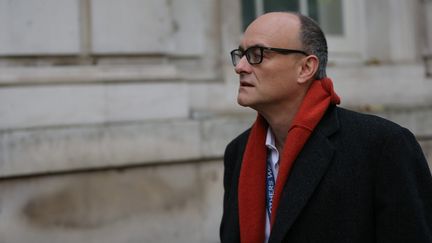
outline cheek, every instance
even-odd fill
[[[262,82],[268,83],[281,88],[288,87],[289,87],[296,83],[297,78],[295,74],[296,73],[292,71],[291,72],[292,68],[288,68],[285,66],[284,68],[276,69],[274,69],[265,73],[266,74],[262,73],[257,75],[258,79]]]
[[[283,74],[285,75],[278,75],[273,76],[270,84],[266,89],[267,92],[276,98],[277,97],[283,99],[289,99],[290,97],[294,97],[299,91],[300,87],[295,78],[292,74],[288,73]]]
[[[270,79],[295,79],[300,70],[299,71],[299,67],[296,63],[296,62],[290,59],[277,59],[275,60],[269,60],[263,68],[261,73],[260,76],[264,76],[265,75]]]
[[[264,93],[267,90],[272,90],[272,92],[288,92],[293,89],[297,86],[297,79],[296,72],[297,66],[295,63],[286,61],[281,63],[281,64],[269,61],[262,65],[261,65],[259,69],[256,69],[254,73],[258,83]]]

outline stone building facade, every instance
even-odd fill
[[[226,143],[249,126],[254,121],[254,112],[236,105],[237,79],[227,54],[238,45],[247,16],[258,14],[270,6],[266,1],[210,0],[0,0],[0,243],[46,242],[218,242],[218,230],[222,207],[222,157]],[[386,117],[408,128],[416,135],[428,157],[432,157],[432,79],[427,74],[432,72],[432,0],[339,0],[341,33],[329,36],[330,64],[328,72],[345,107]],[[298,0],[297,7],[303,12],[308,10],[304,0]],[[247,12],[253,1],[253,12]]]

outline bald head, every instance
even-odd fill
[[[271,12],[260,16],[249,25],[245,32],[245,37],[252,33],[259,35],[261,38],[275,41],[280,47],[285,48],[300,49],[312,55],[316,55],[319,61],[319,66],[315,76],[316,79],[321,79],[326,77],[326,68],[328,56],[327,44],[325,36],[318,24],[312,19],[299,13],[281,12]]]
[[[291,13],[277,12],[272,12],[260,16],[251,23],[247,28],[244,35],[246,40],[252,34],[257,37],[264,40],[270,40],[277,45],[282,48],[301,48],[302,46],[300,39],[299,32],[300,34],[301,23],[299,17],[296,15]]]

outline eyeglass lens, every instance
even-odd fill
[[[257,64],[261,62],[262,60],[262,55],[263,51],[262,48],[256,47],[252,47],[246,50],[246,52],[247,58],[249,63],[252,64]]]
[[[243,56],[246,55],[247,61],[251,64],[257,64],[261,63],[262,59],[263,52],[262,48],[258,47],[251,47],[244,51],[243,51],[239,49],[233,50],[231,53],[232,62],[235,67],[240,61]]]

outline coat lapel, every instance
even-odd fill
[[[270,237],[269,242],[282,242],[286,234],[291,227],[310,198],[321,180],[332,160],[335,148],[327,137],[332,134],[338,129],[337,108],[331,110],[323,119],[319,125],[311,136],[296,160],[283,191],[277,214]]]

